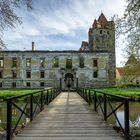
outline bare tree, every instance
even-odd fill
[[[132,55],[132,54],[136,56],[138,59],[140,56],[140,0],[126,0],[127,4],[124,14],[123,18],[122,19],[118,19],[117,22],[117,30],[118,34],[124,34],[126,37],[127,44],[126,44],[127,46],[125,50],[128,56],[128,57]]]
[[[126,0],[127,5],[123,16],[120,20],[118,17],[116,21],[117,25],[117,29],[116,27],[117,35],[122,35],[122,34],[126,36],[125,40],[126,46],[126,47],[124,50],[124,51],[126,55],[127,59],[130,63],[126,62],[126,63],[123,69],[123,76],[121,81],[123,81],[123,84],[129,84],[135,79],[140,76],[140,69],[139,71],[140,65],[140,0]],[[130,61],[131,58],[131,63]]]
[[[21,24],[22,22],[20,17],[18,17],[15,11],[15,8],[19,8],[24,5],[28,6],[27,7],[27,9],[32,9],[31,4],[32,0],[0,0],[0,49],[4,49],[6,46],[2,38],[5,30],[11,28],[9,29],[15,28],[17,24]]]

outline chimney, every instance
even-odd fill
[[[35,42],[32,42],[32,51],[35,51]]]

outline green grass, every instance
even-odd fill
[[[2,99],[8,97],[20,95],[34,92],[41,90],[42,89],[1,89],[0,92],[0,99]]]
[[[97,90],[103,91],[107,93],[108,93],[124,96],[129,97],[133,100],[140,100],[140,88],[101,88]]]

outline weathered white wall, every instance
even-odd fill
[[[10,51],[8,52],[3,52],[4,61],[4,68],[0,69],[4,71],[4,74],[3,79],[0,79],[1,82],[3,82],[3,87],[11,87],[13,81],[17,82],[17,87],[26,87],[26,82],[31,82],[31,87],[40,87],[40,82],[45,82],[46,87],[47,86],[51,86],[58,87],[60,86],[60,78],[64,78],[65,74],[68,73],[72,73],[74,76],[74,78],[78,78],[78,84],[80,87],[87,86],[100,86],[109,85],[108,74],[109,53],[99,53],[94,52],[90,53],[86,52],[62,52],[40,52],[36,51],[32,52],[15,52]],[[17,57],[18,59],[18,65],[16,69],[18,73],[18,77],[15,79],[12,78],[12,74],[11,71],[13,70],[12,65],[12,57]],[[68,58],[72,58],[72,62],[73,66],[72,70],[68,70],[64,69],[62,74],[61,68],[66,68],[66,59]],[[58,56],[59,60],[59,67],[54,69],[53,64],[53,58]],[[84,58],[84,68],[80,68],[79,65],[79,60],[80,56]],[[44,68],[40,68],[40,58],[45,58],[45,66]],[[31,58],[31,67],[29,68],[26,67],[26,58]],[[98,59],[98,67],[93,67],[93,59]],[[26,70],[31,70],[31,78],[26,78]],[[93,72],[94,70],[98,70],[98,78],[93,78]],[[41,70],[45,71],[45,78],[40,78],[40,72]],[[75,85],[76,87],[76,83],[74,83]]]

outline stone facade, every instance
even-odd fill
[[[66,89],[69,82],[71,85],[71,89],[75,89],[78,87],[89,87],[106,86],[110,86],[115,84],[115,36],[114,23],[106,20],[106,23],[103,24],[103,20],[102,17],[98,17],[102,19],[100,22],[105,26],[103,27],[98,27],[94,25],[89,32],[89,41],[86,45],[86,50],[82,49],[78,51],[43,51],[35,50],[33,45],[31,51],[4,51],[0,52],[0,87],[7,88],[15,87],[20,88],[37,88],[50,86],[53,87],[59,87],[64,90]],[[101,16],[105,16],[102,13]]]

